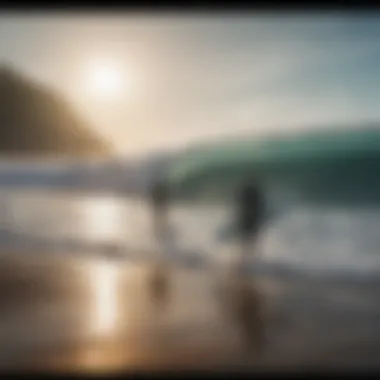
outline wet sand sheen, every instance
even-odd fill
[[[103,371],[123,369],[218,369],[229,368],[282,370],[286,368],[304,368],[310,366],[338,367],[377,366],[380,349],[380,325],[377,317],[380,304],[377,286],[358,287],[295,279],[287,280],[267,276],[250,280],[250,287],[256,291],[254,298],[240,290],[229,296],[219,285],[223,282],[231,291],[231,283],[206,272],[178,269],[173,272],[171,293],[167,304],[157,308],[149,296],[147,285],[147,267],[119,261],[109,262],[100,259],[80,258],[41,254],[19,255],[13,253],[1,256],[0,264],[2,291],[0,297],[2,313],[0,320],[0,369],[9,368],[30,370],[47,369],[82,371]],[[251,329],[253,348],[249,354],[246,350],[248,344],[244,339],[244,328]],[[262,341],[255,347],[254,339]]]

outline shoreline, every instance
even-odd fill
[[[172,274],[173,293],[169,308],[165,313],[154,309],[146,294],[146,266],[114,260],[112,265],[106,260],[36,253],[15,258],[14,252],[0,258],[1,281],[10,280],[2,296],[2,315],[0,319],[0,367],[9,368],[17,362],[21,366],[27,365],[47,367],[49,363],[58,361],[63,368],[79,368],[88,352],[97,351],[99,356],[110,363],[115,356],[119,357],[118,366],[146,368],[149,360],[154,368],[234,368],[244,370],[264,369],[271,372],[277,369],[301,370],[307,368],[343,368],[376,366],[380,352],[380,325],[379,321],[380,299],[377,284],[368,281],[362,284],[333,282],[310,278],[281,278],[264,274],[250,278],[250,286],[254,287],[264,308],[263,321],[266,340],[263,354],[257,360],[244,354],[239,347],[238,327],[230,315],[232,305],[244,295],[239,293],[228,302],[220,297],[218,285],[225,280],[208,272],[174,268]],[[99,318],[111,318],[110,310],[116,307],[120,310],[115,315],[115,332],[102,332]],[[139,347],[138,358],[131,353],[131,346]],[[16,285],[20,278],[25,278],[12,292],[12,278]],[[96,306],[96,302],[107,302],[102,306]],[[132,355],[127,363],[125,355]]]

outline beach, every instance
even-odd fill
[[[230,260],[236,247],[215,241],[215,232],[229,220],[228,211],[202,207],[174,207],[170,216],[175,241],[169,253],[164,250],[157,256],[158,247],[149,230],[149,211],[141,200],[47,192],[6,193],[4,211],[1,215],[0,254],[0,370],[102,371],[128,369],[150,370],[181,369],[295,371],[333,369],[377,369],[380,352],[379,294],[380,282],[376,227],[380,215],[364,212],[346,213],[301,209],[269,226],[253,259],[248,262],[244,276],[233,281],[229,278]],[[152,265],[158,257],[164,258],[170,269],[169,292],[163,296],[148,287]]]
[[[171,272],[171,292],[165,304],[158,305],[151,299],[147,285],[148,266],[123,261],[73,257],[69,258],[44,254],[30,254],[27,258],[14,253],[2,256],[2,282],[0,330],[0,370],[42,370],[69,371],[168,370],[179,369],[236,370],[296,371],[330,369],[362,369],[377,368],[380,351],[380,337],[378,284],[325,281],[307,278],[294,279],[265,275],[252,278],[249,283],[256,295],[249,323],[254,324],[261,342],[251,342],[254,350],[248,351],[241,331],[242,323],[232,317],[234,305],[221,292],[221,283],[228,287],[227,279],[205,271],[175,268]],[[242,296],[235,292],[235,300]]]

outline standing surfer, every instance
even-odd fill
[[[263,222],[264,210],[264,201],[263,196],[259,188],[254,181],[247,184],[238,192],[236,206],[236,225],[240,246],[240,252],[239,263],[243,268],[246,263],[245,260],[249,254],[252,243],[256,243],[259,232]]]
[[[161,304],[167,300],[169,289],[169,283],[168,272],[162,257],[165,255],[166,243],[165,245],[168,229],[168,212],[169,192],[167,187],[164,182],[159,181],[154,184],[150,192],[153,223],[153,230],[154,236],[157,242],[157,254],[156,261],[151,269],[149,276],[149,290],[152,297],[155,302]]]

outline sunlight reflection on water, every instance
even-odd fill
[[[107,197],[100,197],[96,199],[89,199],[84,201],[82,206],[84,215],[84,221],[83,225],[84,231],[84,239],[109,240],[114,240],[121,236],[123,232],[124,221],[123,218],[123,209],[121,204],[115,198]]]
[[[64,245],[76,252],[77,242],[93,245],[111,243],[121,247],[125,244],[131,252],[149,251],[157,248],[157,242],[152,235],[151,214],[148,206],[142,199],[126,198],[119,198],[108,195],[78,195],[55,192],[7,192],[4,199],[7,207],[0,215],[1,222],[7,218],[6,226],[18,231],[43,239],[49,239],[49,244]],[[335,210],[331,208],[322,209],[299,205],[272,223],[268,223],[260,249],[259,259],[270,265],[278,263],[304,270],[344,270],[365,272],[380,269],[380,257],[378,253],[380,238],[376,227],[380,218],[379,212],[375,210]],[[176,246],[183,251],[200,252],[207,260],[222,256],[221,252],[232,249],[227,243],[218,241],[218,230],[231,220],[232,216],[228,207],[215,208],[184,205],[173,205],[170,216]]]

